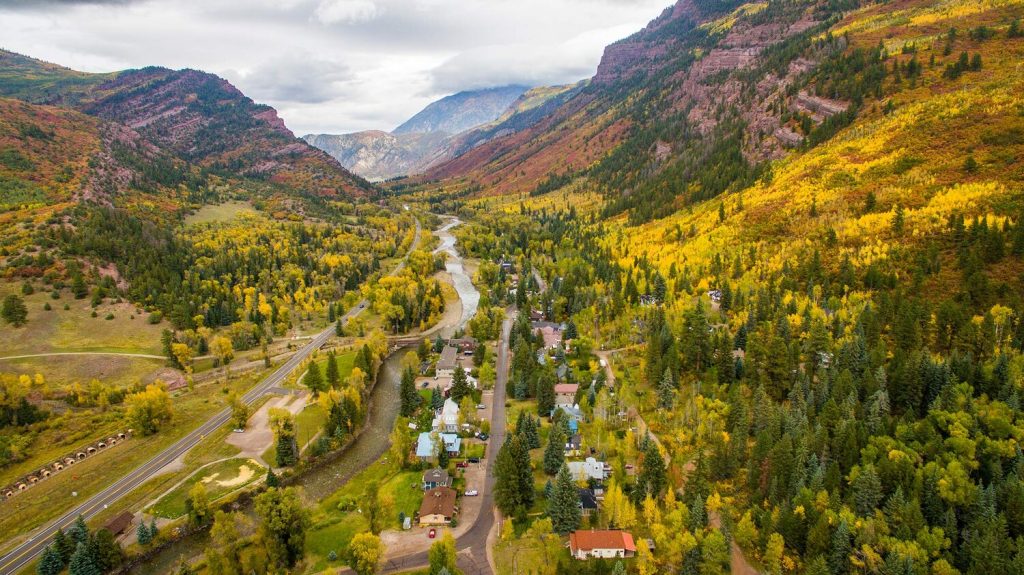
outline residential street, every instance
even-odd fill
[[[509,338],[515,312],[509,312],[502,326],[502,330],[497,352],[497,371],[494,392],[493,410],[491,416],[491,435],[485,461],[487,466],[487,471],[480,499],[481,510],[472,526],[457,538],[458,566],[467,575],[493,575],[494,571],[488,557],[488,538],[496,523],[498,512],[494,504],[494,490],[495,478],[493,474],[494,461],[500,447],[505,441],[506,429],[505,396],[510,363]],[[402,572],[428,565],[428,551],[421,551],[386,561],[382,566],[380,572],[385,574]],[[342,573],[353,573],[350,569]]]

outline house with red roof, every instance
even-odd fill
[[[569,543],[571,554],[575,559],[584,560],[591,558],[626,558],[635,556],[636,548],[633,537],[630,533],[619,530],[581,530],[570,533],[569,538]]]

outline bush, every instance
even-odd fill
[[[327,559],[332,562],[337,561],[338,557],[336,551],[332,550],[328,553]]]
[[[50,295],[51,299],[56,300],[60,299],[60,294],[59,290],[53,290]]]
[[[113,313],[109,313],[105,316],[105,320],[113,320],[115,317]]]
[[[49,302],[46,302],[43,307],[44,310],[47,311],[51,311],[52,309],[52,308]]]

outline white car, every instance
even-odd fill
[[[476,496],[478,495],[478,491],[476,490],[469,490],[464,493],[464,496]]]

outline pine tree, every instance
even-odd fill
[[[89,540],[89,530],[82,515],[79,515],[69,531],[70,540],[77,550],[77,544],[86,544]]]
[[[274,472],[272,467],[268,467],[268,470],[266,478],[266,485],[268,488],[279,487],[279,480],[277,476]]]
[[[335,322],[335,333],[336,337],[344,337],[345,333],[344,327],[342,318]]]
[[[336,355],[333,351],[328,354],[326,372],[326,380],[330,387],[337,389],[340,384],[340,375]]]
[[[159,533],[155,520],[156,519],[152,517],[149,529],[151,539],[154,540],[158,537]]]
[[[140,522],[137,528],[137,540],[139,544],[144,546],[149,544],[153,540],[148,527],[144,522]]]
[[[582,518],[579,491],[571,477],[567,466],[563,463],[558,471],[548,503],[548,514],[552,521],[554,531],[563,535],[578,528]]]
[[[69,575],[101,575],[102,573],[96,563],[95,557],[90,552],[86,543],[79,541],[69,563]]]
[[[75,549],[75,543],[62,529],[58,528],[55,532],[52,544],[55,550],[59,552],[62,560],[62,565],[68,562]]]
[[[556,378],[549,368],[542,371],[537,383],[537,409],[540,416],[547,416],[551,413],[555,406],[555,394],[554,387]]]
[[[439,390],[436,387],[432,389],[431,396],[431,408],[436,411],[442,408],[444,403],[444,398]]]
[[[832,574],[837,575],[846,575],[849,571],[850,563],[849,558],[852,548],[849,529],[845,521],[841,521],[832,538],[831,550],[828,559],[829,567]]]
[[[564,464],[564,454],[565,438],[559,425],[552,425],[549,435],[549,441],[544,453],[543,464],[544,471],[549,475],[555,475]]]
[[[124,553],[122,549],[115,539],[113,534],[108,529],[100,529],[95,535],[92,543],[90,547],[93,551],[97,566],[101,572],[106,573],[113,571],[124,561]]]
[[[4,298],[0,312],[0,316],[8,323],[15,327],[20,327],[26,323],[28,311],[23,299],[19,296],[15,294],[10,294]]]
[[[402,374],[400,391],[401,409],[401,415],[405,417],[410,417],[415,412],[419,405],[420,401],[420,397],[415,386],[415,372],[410,368],[406,368]]]
[[[638,486],[641,490],[640,495],[650,495],[653,499],[658,499],[667,483],[667,472],[664,460],[656,443],[652,441],[649,441],[645,450],[640,473],[638,479]]]
[[[279,431],[276,452],[277,465],[281,467],[290,467],[296,464],[298,457],[298,447],[291,423],[286,423],[283,428]]]
[[[883,498],[882,485],[873,465],[868,464],[860,469],[860,472],[854,480],[852,484],[854,502],[857,514],[863,516],[871,516]]]
[[[468,383],[467,376],[460,363],[456,367],[453,373],[452,382],[452,388],[450,394],[450,398],[457,403],[458,403],[472,391]]]
[[[315,361],[311,361],[308,366],[308,369],[303,379],[303,383],[312,393],[314,397],[317,397],[321,391],[325,390],[323,378],[318,365]]]
[[[55,546],[51,544],[46,547],[37,568],[37,575],[58,575],[63,571],[64,565],[64,560],[60,553]]]
[[[657,390],[659,403],[659,407],[665,410],[671,410],[673,406],[676,387],[670,368],[666,367]]]

